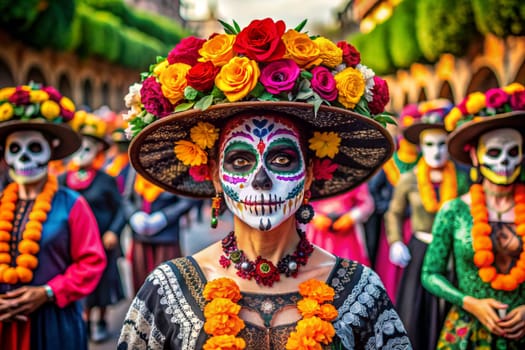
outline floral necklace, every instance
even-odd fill
[[[228,278],[218,278],[207,283],[203,292],[203,296],[208,302],[204,309],[204,315],[206,319],[203,330],[210,335],[203,347],[204,350],[226,349],[235,350],[241,350],[247,348],[244,339],[235,336],[246,326],[244,322],[238,315],[242,307],[237,304],[242,297],[239,287],[234,281]],[[297,308],[303,318],[297,322],[295,331],[290,334],[286,346],[286,350],[298,350],[320,348],[320,344],[329,345],[335,335],[335,330],[331,322],[338,317],[338,312],[332,304],[335,294],[334,289],[323,282],[312,279],[301,283],[299,287],[299,292],[303,298],[297,304]]]
[[[471,205],[471,213],[473,220],[473,224],[471,232],[472,236],[474,255],[474,263],[478,268],[478,274],[482,281],[486,283],[490,283],[492,288],[497,290],[512,291],[525,281],[525,244],[522,244],[522,251],[519,258],[508,274],[498,273],[495,267],[492,265],[495,259],[493,251],[493,244],[490,236],[492,229],[488,222],[489,215],[487,209],[484,190],[481,184],[475,184],[470,187]],[[515,205],[514,211],[515,215],[516,234],[520,236],[523,242],[525,239],[525,185],[520,184],[515,187],[514,197]]]
[[[129,157],[127,153],[121,153],[116,156],[111,163],[107,166],[106,171],[111,176],[115,177],[120,174],[120,173],[129,163]]]
[[[233,263],[239,277],[250,280],[254,278],[257,284],[271,287],[273,283],[280,280],[280,274],[283,273],[287,277],[291,276],[295,278],[298,274],[300,265],[306,265],[309,257],[313,251],[313,246],[306,237],[305,233],[298,229],[300,240],[294,253],[286,255],[285,257],[281,258],[276,266],[270,261],[259,256],[254,262],[248,259],[242,250],[238,249],[235,235],[233,231],[229,233],[226,237],[222,239],[222,247],[224,254],[220,258],[219,262],[223,268],[227,268]]]
[[[151,203],[155,201],[158,197],[164,190],[148,181],[137,173],[134,186],[135,192],[141,196],[147,201]]]
[[[430,173],[431,169],[422,157],[417,164],[417,183],[423,206],[428,213],[436,213],[444,202],[453,199],[457,197],[457,184],[456,171],[453,161],[447,161],[443,170],[443,179],[439,187],[440,201],[438,202],[435,190],[430,180]]]
[[[12,265],[11,242],[13,240],[12,233],[14,229],[13,222],[15,218],[15,214],[16,204],[18,200],[18,184],[14,182],[8,185],[4,190],[0,204],[0,283],[14,284],[19,283],[29,283],[33,278],[33,270],[38,266],[39,262],[36,256],[40,249],[39,242],[42,235],[43,223],[47,220],[47,216],[51,208],[51,202],[58,188],[57,178],[49,175],[47,181],[44,186],[43,190],[36,198],[32,209],[29,215],[29,219],[22,232],[22,238],[18,245],[18,255],[16,258],[16,266]]]

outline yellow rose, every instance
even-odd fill
[[[0,89],[0,101],[9,99],[11,96],[16,90],[16,88],[14,87],[8,87]]]
[[[174,63],[161,72],[159,79],[163,95],[174,105],[175,105],[184,98],[184,91],[187,85],[186,74],[191,69],[190,65],[183,63]]]
[[[201,56],[198,60],[200,62],[204,62],[211,61],[215,66],[219,67],[223,66],[228,63],[230,59],[234,57],[233,46],[236,36],[228,34],[219,34],[210,39],[205,42],[199,52]]]
[[[319,37],[313,40],[319,48],[320,53],[320,57],[322,60],[322,64],[328,67],[333,68],[337,66],[342,63],[343,55],[343,51],[335,43],[328,39],[324,37]]]
[[[463,117],[462,113],[460,109],[454,106],[446,116],[444,120],[445,129],[450,132],[450,131],[454,130],[456,126],[458,121]]]
[[[480,92],[475,92],[470,94],[469,93],[465,106],[466,109],[469,114],[476,114],[482,109],[486,107],[486,98],[484,93]]]
[[[84,124],[87,114],[87,112],[83,110],[80,110],[75,112],[74,117],[69,123],[72,128],[77,131],[79,130],[81,125]]]
[[[336,74],[334,77],[339,94],[338,95],[338,101],[342,104],[347,108],[352,109],[357,105],[364,93],[365,89],[365,80],[361,72],[356,69],[351,67],[347,67],[342,71]]]
[[[55,101],[49,100],[48,101],[44,101],[41,105],[40,110],[42,115],[47,119],[51,121],[52,120],[58,116],[59,116],[60,112],[60,107]]]
[[[49,95],[47,92],[40,90],[32,90],[34,91],[30,91],[29,96],[30,94],[30,102],[33,103],[41,103],[49,99]]]
[[[246,57],[234,57],[225,65],[221,69],[215,79],[215,84],[225,95],[230,102],[234,102],[240,100],[249,94],[255,87],[258,81],[260,74],[260,70],[256,61],[251,60]]]
[[[525,86],[522,85],[522,84],[515,82],[516,83],[511,83],[511,84],[507,86],[502,88],[503,91],[510,95],[514,94],[516,92],[525,90]],[[1,100],[1,96],[0,98]]]
[[[167,59],[164,60],[156,65],[153,71],[153,74],[158,77],[159,76],[160,76],[163,71],[168,67],[169,63]]]
[[[6,121],[12,118],[14,110],[11,104],[7,102],[6,102],[0,105],[0,122]]]
[[[75,111],[75,105],[72,100],[67,97],[63,96],[60,100],[60,104],[63,108],[68,110],[69,111]]]
[[[306,33],[300,33],[291,29],[284,34],[282,38],[287,50],[285,57],[293,59],[300,67],[308,69],[314,66],[321,64],[322,60],[320,56],[321,52],[317,44],[313,41],[310,38]]]

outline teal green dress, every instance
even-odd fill
[[[492,289],[489,283],[483,282],[478,275],[478,269],[473,262],[474,254],[471,235],[472,219],[469,206],[462,199],[458,198],[446,203],[437,214],[432,228],[433,240],[427,250],[422,269],[422,283],[425,288],[435,295],[444,299],[453,304],[445,320],[436,349],[474,349],[478,350],[501,349],[525,349],[525,337],[518,341],[513,341],[493,334],[473,316],[462,308],[463,298],[468,295],[478,298],[492,298],[509,305],[508,311],[525,304],[525,283],[521,283],[515,291],[504,291]],[[454,285],[446,278],[448,257],[451,253],[454,258],[457,281]],[[515,233],[515,224],[506,224],[510,226]]]

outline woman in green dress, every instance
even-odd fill
[[[503,88],[491,89],[484,93],[472,93],[448,114],[445,122],[449,129],[455,129],[448,138],[449,154],[457,160],[472,166],[471,176],[474,183],[465,195],[445,203],[436,216],[432,231],[434,238],[426,253],[422,271],[422,283],[429,291],[453,304],[443,325],[437,349],[525,349],[525,254],[524,247],[525,223],[525,186],[523,182],[523,143],[525,131],[525,87],[515,83]],[[446,277],[448,257],[453,254],[457,283],[451,283]]]

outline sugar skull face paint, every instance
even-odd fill
[[[495,184],[506,185],[513,183],[520,174],[520,166],[522,159],[522,146],[523,142],[521,134],[517,131],[512,129],[499,129],[483,134],[480,138],[476,152],[479,163],[481,174],[490,181]]]
[[[19,184],[28,184],[36,182],[45,177],[48,171],[48,166],[51,156],[51,148],[49,143],[41,132],[35,131],[19,131],[11,134],[6,138],[5,160],[9,167],[9,173],[12,179]]]
[[[220,155],[219,174],[225,197],[225,201],[229,209],[244,222],[254,228],[264,231],[268,231],[278,226],[295,213],[303,200],[306,174],[305,161],[300,148],[300,138],[298,130],[287,120],[276,116],[266,115],[259,117],[236,118],[226,127],[220,148]]]
[[[444,130],[438,129],[428,129],[421,132],[420,137],[420,145],[423,156],[425,160],[429,167],[434,168],[440,168],[444,166],[449,159],[447,146],[446,145],[447,134]]]
[[[82,144],[80,148],[73,155],[71,161],[77,166],[81,168],[87,167],[91,165],[94,161],[98,153],[102,147],[99,143],[90,137],[84,136],[82,138]]]

